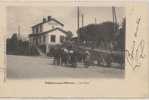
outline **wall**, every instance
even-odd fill
[[[54,31],[49,33],[48,35],[49,39],[48,37],[48,42],[51,44],[60,44],[60,36],[63,35],[61,36],[65,36],[67,35],[58,30],[56,30]],[[51,42],[51,35],[56,35],[56,42],[54,43]]]
[[[62,27],[60,25],[53,21],[50,21],[50,22],[43,24],[43,32],[48,31],[52,29],[53,29],[53,27],[54,25],[54,29],[56,27]]]

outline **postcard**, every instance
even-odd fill
[[[115,98],[130,97],[140,97],[142,98],[149,97],[149,61],[149,53],[148,55],[149,47],[148,45],[149,41],[148,37],[149,27],[149,4],[146,2],[113,1],[39,1],[28,1],[17,1],[0,1],[0,10],[1,14],[0,19],[0,97],[19,98],[33,97],[42,98],[107,98],[111,97]]]

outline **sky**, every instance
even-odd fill
[[[30,35],[32,32],[30,27],[41,22],[44,17],[51,16],[64,24],[64,30],[68,31],[72,31],[73,34],[76,35],[77,27],[77,7],[47,7],[49,6],[43,7],[24,6],[11,6],[7,8],[7,36],[11,38],[12,34],[18,32],[18,28],[20,25],[20,31],[21,35],[27,37],[29,33]],[[105,21],[111,21],[113,20],[112,13],[112,7],[80,7],[80,15],[83,14],[84,16],[84,25],[92,24],[95,23],[95,17],[96,19],[96,23],[101,23]],[[122,22],[122,18],[125,17],[125,9],[122,7],[116,7],[116,13],[118,22],[120,23]],[[81,25],[81,15],[80,17],[80,27]]]

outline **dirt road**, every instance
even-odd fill
[[[78,66],[77,68],[73,68],[64,66],[60,66],[52,65],[52,59],[48,59],[43,57],[37,57],[39,56],[34,57],[30,56],[23,56],[7,55],[7,77],[11,79],[27,79],[44,78],[124,78],[124,70],[113,68],[108,68],[93,66],[88,67],[90,68],[85,68],[82,66]]]

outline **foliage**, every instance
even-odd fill
[[[91,44],[90,46],[96,45],[94,46],[96,47],[100,46],[100,48],[106,49],[104,48],[109,48],[111,44],[112,43],[114,47],[114,49],[121,50],[119,49],[124,50],[125,44],[125,37],[126,23],[126,19],[124,18],[122,23],[122,27],[120,28],[118,24],[111,22],[104,22],[100,24],[90,24],[86,26],[82,27],[77,31],[80,41],[86,41],[86,44],[91,43]]]
[[[16,33],[14,33],[11,38],[7,39],[7,47],[6,45],[7,50],[7,54],[21,55],[28,55],[29,53],[29,42],[27,41],[22,41],[20,38],[19,40]]]
[[[90,24],[79,29],[77,32],[80,39],[81,40],[95,41],[98,42],[96,41],[100,41],[102,40],[107,41],[111,40],[114,36],[113,32],[114,34],[114,24],[116,28],[118,28],[118,24],[117,24],[110,22],[104,22],[100,24]]]
[[[65,34],[67,34],[66,40],[70,40],[71,39],[73,35],[71,31],[69,31]]]

